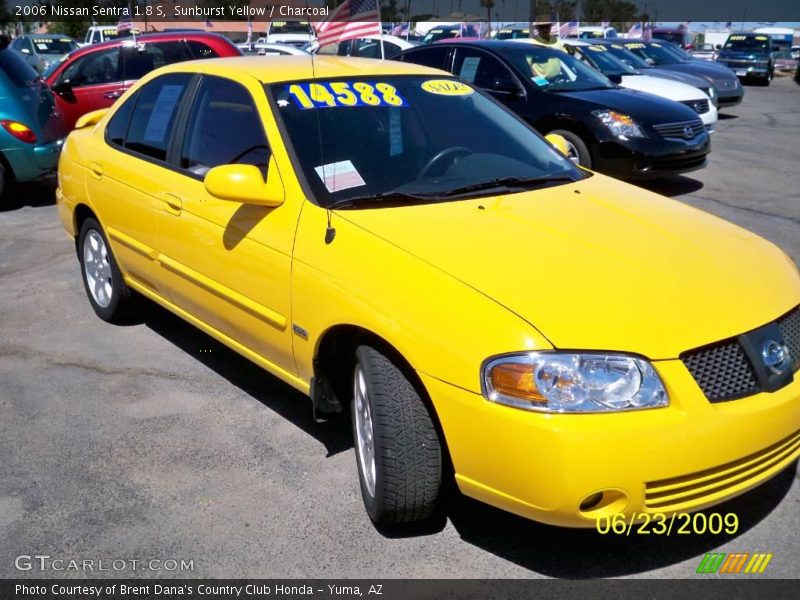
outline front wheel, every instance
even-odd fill
[[[139,296],[126,285],[100,224],[94,218],[88,218],[83,224],[80,231],[78,245],[78,252],[84,286],[93,309],[100,318],[109,322],[123,322],[134,316],[139,307]]]
[[[442,491],[442,448],[434,421],[419,392],[396,362],[375,347],[363,345],[357,348],[353,382],[352,424],[361,492],[365,507],[372,521],[377,525],[406,524],[424,521],[434,515],[441,501]]]
[[[571,131],[563,130],[554,130],[548,133],[561,135],[566,140],[568,148],[568,153],[567,157],[575,164],[590,169],[592,166],[592,159],[588,148],[585,142],[577,135]]]

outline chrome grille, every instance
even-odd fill
[[[690,121],[686,121],[654,125],[654,129],[664,138],[692,139],[701,133],[705,130],[703,124],[699,119]]]
[[[691,108],[699,114],[703,114],[709,111],[709,101],[706,99],[700,99],[696,100],[681,101],[680,103],[685,105]]]
[[[733,337],[728,339],[683,353],[681,359],[709,401],[718,402],[737,399],[753,395],[762,391],[754,368],[737,338]],[[793,371],[800,371],[800,305],[774,321],[781,330],[784,342],[793,360]]]

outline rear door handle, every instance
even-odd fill
[[[109,99],[115,99],[119,98],[122,94],[122,92],[118,91],[112,91],[114,92],[109,92],[104,94],[103,97]]]
[[[166,212],[177,216],[181,214],[182,210],[182,200],[178,197],[172,194],[168,193],[164,193],[162,196],[162,200],[164,203]]]
[[[89,165],[89,169],[93,177],[97,179],[101,179],[103,175],[103,168],[99,163],[90,162]]]

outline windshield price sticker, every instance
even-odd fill
[[[746,36],[742,35],[732,35],[728,38],[731,40],[745,40],[746,38]]]
[[[474,93],[474,89],[469,86],[454,80],[440,79],[428,80],[421,84],[422,89],[427,92],[438,95],[451,96],[462,96]]]
[[[389,106],[394,107],[408,107],[407,103],[403,97],[399,95],[395,86],[382,82],[375,83],[359,82],[335,81],[337,82],[318,82],[289,85],[285,88],[294,100],[296,105],[302,110],[333,107]]]
[[[629,43],[625,45],[628,48],[643,48],[646,46],[642,43]]]

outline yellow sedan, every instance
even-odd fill
[[[318,57],[240,58],[182,63],[157,70],[134,85],[110,110],[83,116],[61,152],[57,204],[62,223],[75,243],[88,298],[98,317],[111,322],[129,319],[144,298],[160,304],[304,393],[318,418],[350,413],[364,506],[375,523],[408,523],[427,519],[439,509],[448,477],[465,494],[526,517],[558,525],[586,528],[619,512],[633,518],[698,510],[741,494],[785,469],[800,456],[800,280],[795,264],[779,249],[750,232],[672,200],[576,167],[538,134],[488,96],[443,72],[405,63]]]

